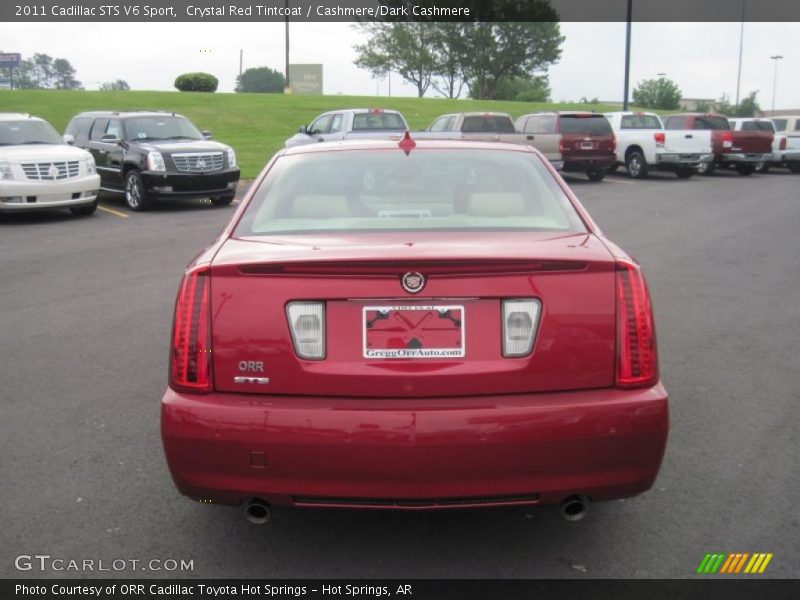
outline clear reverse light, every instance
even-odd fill
[[[323,302],[307,301],[289,302],[286,308],[289,325],[296,354],[302,358],[312,360],[320,360],[325,358],[325,306]]]
[[[536,299],[510,299],[502,301],[503,334],[503,355],[507,357],[519,357],[528,355],[532,352],[533,344],[538,326],[541,309],[541,302]]]

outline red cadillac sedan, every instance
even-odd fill
[[[268,521],[271,506],[412,509],[560,504],[566,518],[581,519],[590,502],[633,496],[650,488],[660,468],[668,433],[668,399],[658,373],[654,325],[647,285],[637,263],[603,234],[548,161],[531,146],[459,141],[413,141],[408,135],[401,141],[362,140],[283,149],[269,162],[218,239],[188,265],[177,296],[171,346],[169,386],[162,400],[162,437],[168,465],[178,490],[196,501],[245,506],[245,514],[254,524]]]

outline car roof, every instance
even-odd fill
[[[493,116],[506,117],[511,118],[509,114],[507,113],[491,111],[472,111],[470,112],[456,113],[452,113],[452,115],[460,115],[464,117],[483,116]]]
[[[182,117],[185,115],[170,111],[146,110],[128,110],[124,111],[106,110],[99,111],[90,111],[82,112],[77,115],[79,117],[83,116],[100,117],[107,116],[124,117],[159,116],[171,116]]]
[[[0,121],[14,121],[24,119],[29,119],[39,121],[44,121],[40,118],[26,113],[10,113],[12,112],[4,113],[0,112]]]
[[[637,116],[644,115],[655,116],[659,116],[657,113],[649,111],[609,111],[609,112],[600,113],[609,116],[613,116],[617,115],[624,116],[631,116],[629,115]]]
[[[392,140],[368,139],[347,140],[301,145],[283,149],[278,155],[285,156],[323,152],[354,150],[366,150],[399,149],[399,142]],[[529,145],[487,141],[455,140],[416,140],[412,137],[418,149],[438,149],[445,150],[458,149],[495,150],[536,153],[534,149]]]

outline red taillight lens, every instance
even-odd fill
[[[780,142],[779,147],[780,150],[786,150],[787,144],[787,138],[785,137],[783,137]]]
[[[617,370],[616,383],[617,387],[630,388],[647,387],[655,384],[658,379],[657,355],[654,322],[648,289],[640,268],[636,264],[626,261],[617,263],[616,280],[617,308]]]
[[[197,393],[207,393],[213,391],[212,375],[210,316],[209,304],[210,296],[210,278],[207,270],[196,270],[185,275],[181,284],[176,303],[171,347],[170,386],[173,390]]]
[[[657,146],[662,147],[665,145],[665,133],[663,132],[655,132],[654,135],[655,142]]]
[[[610,145],[610,149],[612,154],[616,152],[616,138],[614,137],[612,137]]]
[[[733,135],[732,131],[723,131],[721,134],[721,138],[723,142],[732,142],[733,140]]]

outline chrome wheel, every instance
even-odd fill
[[[630,175],[634,178],[638,178],[641,174],[641,168],[642,166],[640,161],[638,155],[634,155],[629,159],[628,166],[628,170]]]
[[[135,209],[139,208],[141,201],[141,188],[138,179],[134,174],[130,174],[127,179],[126,184],[126,201],[130,208]]]

